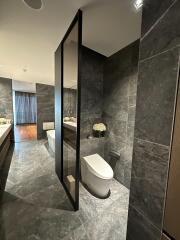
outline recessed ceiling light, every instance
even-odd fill
[[[134,7],[137,9],[135,10],[139,10],[142,6],[143,4],[143,0],[135,0],[134,5]]]
[[[23,2],[31,8],[37,10],[42,8],[42,0],[23,0]]]

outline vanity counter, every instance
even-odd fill
[[[0,125],[0,148],[6,138],[10,132],[12,128],[12,125],[10,124],[2,124],[4,125]]]
[[[63,126],[71,130],[76,131],[77,127],[77,123],[76,122],[66,121],[67,122],[63,122]]]

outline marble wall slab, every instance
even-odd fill
[[[135,130],[135,139],[133,149],[132,174],[131,176],[130,199],[127,236],[127,240],[137,240],[141,239],[154,240],[160,240],[161,235],[164,210],[165,195],[168,178],[169,155],[174,114],[179,68],[180,51],[179,47],[180,41],[180,37],[179,27],[180,17],[179,13],[180,9],[180,0],[144,0],[142,19],[142,37],[140,43],[140,57],[137,96]]]
[[[102,114],[103,96],[103,69],[104,61],[106,57],[86,47],[82,47],[81,79],[81,138],[85,138],[89,135],[92,134],[92,127],[95,122],[101,121]]]
[[[40,139],[47,137],[45,131],[43,131],[43,122],[54,122],[55,120],[55,116],[54,109],[55,107],[54,86],[43,84],[38,84],[40,83],[36,84],[36,88],[37,104],[37,138]]]
[[[129,188],[130,184],[132,154],[132,151],[134,128],[136,101],[137,77],[137,70],[139,51],[139,42],[138,40],[133,43],[118,52],[106,59],[104,67],[104,84],[103,107],[103,120],[107,125],[108,130],[107,133],[105,147],[105,158],[110,164],[112,167],[112,161],[110,153],[111,151],[115,151],[121,153],[120,159],[113,167],[116,179],[124,185]]]
[[[161,231],[160,231],[153,225],[149,222],[147,218],[145,218],[143,214],[142,214],[138,211],[132,206],[131,205],[129,206],[128,217],[127,235],[127,239],[130,240],[160,240],[161,235]]]
[[[104,138],[100,138],[84,139],[85,138],[81,139],[80,144],[81,148],[80,146],[80,153],[81,157],[86,157],[84,156],[91,155],[97,153],[102,157],[104,157],[104,152],[105,140]]]
[[[77,96],[77,90],[68,88],[66,88],[63,90],[64,94],[64,117],[67,116],[76,117],[76,112]]]
[[[139,68],[138,89],[137,107],[136,120],[135,137],[157,143],[169,146],[170,142],[172,125],[174,106],[176,87],[178,67],[179,53],[179,48],[175,48],[150,59],[145,60],[147,61],[140,62]]]
[[[152,27],[161,16],[175,1],[176,0],[144,0],[144,3],[142,16],[143,20],[142,29],[141,34],[142,32],[142,36]]]
[[[157,24],[153,25],[151,30],[147,33],[144,36],[141,40],[140,55],[140,59],[145,59],[152,56],[168,50],[179,45],[180,45],[180,35],[179,20],[180,4],[180,0],[175,0],[169,9],[164,9],[164,11],[160,17],[159,15],[159,21]],[[152,11],[151,7],[156,0],[151,0],[149,6],[149,11]],[[145,19],[142,20],[144,20],[142,24],[144,25],[146,24]],[[164,3],[164,0],[159,1]]]
[[[3,117],[14,120],[13,119],[13,105],[12,88],[12,81],[11,79],[3,78],[0,77],[0,117]]]
[[[139,50],[139,41],[136,41],[124,49],[107,58],[85,47],[82,50],[82,61],[81,84],[81,155],[88,154],[98,153],[105,158],[114,169],[116,179],[124,185],[129,188],[130,186],[131,170],[132,152],[134,128],[136,100],[137,78],[137,69]],[[99,140],[85,139],[92,134],[92,127],[94,123],[104,121],[108,127],[107,135],[105,139]],[[116,164],[110,155],[111,151],[121,152],[121,160]]]
[[[81,158],[85,156],[97,153],[104,157],[104,138],[95,138],[87,139],[88,136],[92,135],[92,130],[93,124],[102,121],[102,116],[103,94],[103,69],[104,61],[106,57],[92,50],[82,46],[81,81],[81,118],[80,139],[81,137],[80,146],[80,154]]]
[[[132,179],[131,188],[130,203],[147,218],[149,219],[152,224],[156,226],[160,229],[162,228],[162,221],[164,205],[164,200],[165,194],[168,169],[169,147],[167,146],[159,145],[155,143],[147,142],[139,139],[135,139],[134,143],[134,147],[132,169]]]

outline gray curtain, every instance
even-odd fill
[[[16,119],[16,124],[23,124],[36,123],[37,119],[37,115],[36,113],[37,109],[36,102],[36,96],[34,93],[18,92],[16,90],[15,95],[15,101]]]

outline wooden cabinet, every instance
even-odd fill
[[[8,134],[8,135],[4,141],[0,148],[0,166],[1,168],[3,164],[6,156],[8,152],[11,142],[10,134]]]
[[[0,202],[2,199],[3,195],[6,184],[6,182],[8,175],[9,169],[11,162],[13,151],[13,145],[14,147],[13,140],[13,131],[11,130],[7,132],[7,135],[3,136],[3,140],[1,137],[0,152]]]
[[[64,141],[69,144],[72,148],[76,149],[76,131],[70,129],[65,127],[63,127],[63,133]]]

